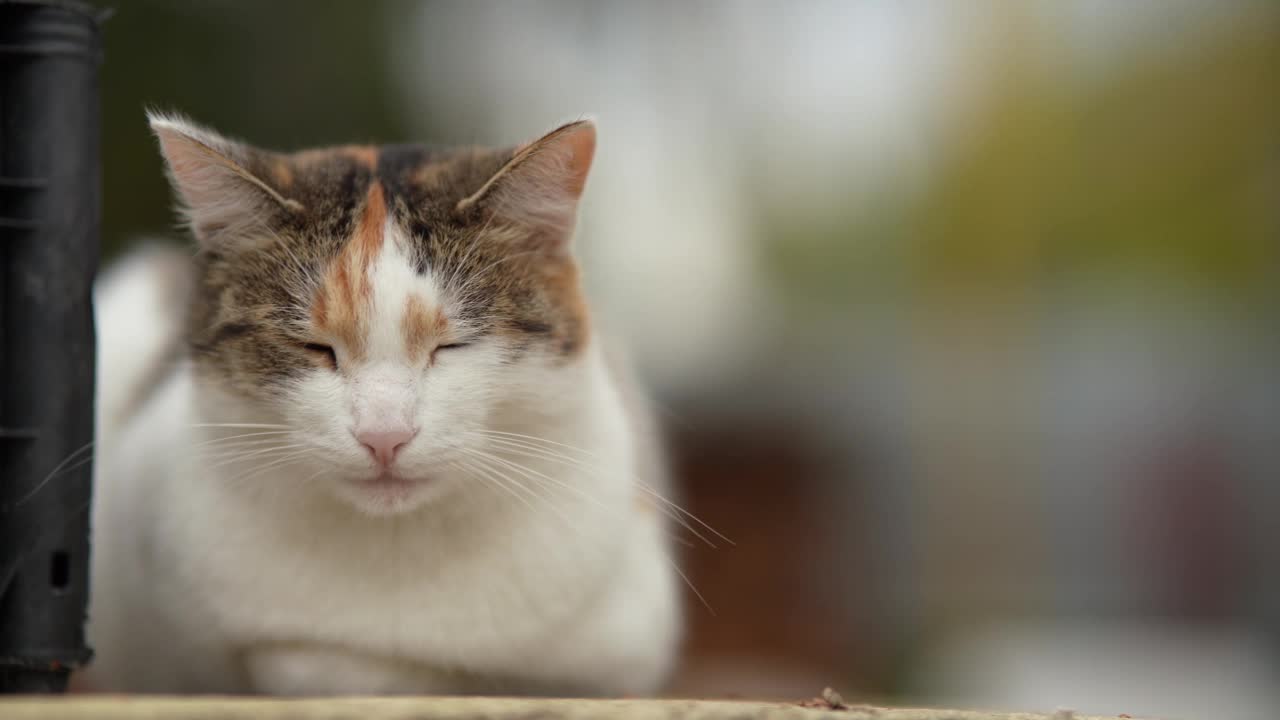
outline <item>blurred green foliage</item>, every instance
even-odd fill
[[[1144,278],[1233,301],[1269,303],[1280,258],[1280,209],[1280,4],[1255,5],[1206,29],[1171,36],[1167,43],[1137,51],[1095,76],[1068,76],[1047,39],[1055,29],[1012,20],[1008,28],[993,30],[979,102],[958,123],[958,130],[920,192],[799,217],[778,211],[766,219],[766,265],[776,273],[785,297],[808,301],[814,307],[841,307],[888,290],[985,296],[1003,302],[1093,272],[1115,272],[1138,283]]]

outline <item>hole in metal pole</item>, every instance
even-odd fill
[[[69,556],[66,551],[55,551],[52,555],[51,559],[50,576],[50,583],[53,588],[60,591],[67,589],[70,579],[70,565]]]

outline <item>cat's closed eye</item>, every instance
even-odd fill
[[[455,342],[451,343],[439,344],[430,352],[430,363],[434,366],[438,354],[442,351],[446,351],[460,349],[468,346],[472,343],[466,342]]]
[[[305,343],[301,346],[310,353],[320,358],[332,369],[337,369],[338,362],[335,350],[331,346],[319,343]]]

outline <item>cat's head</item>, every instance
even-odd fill
[[[197,243],[197,285],[189,329],[191,355],[199,381],[224,401],[216,414],[228,420],[282,424],[284,431],[256,439],[267,451],[237,470],[246,474],[269,463],[337,490],[340,496],[372,514],[409,510],[437,492],[439,476],[496,469],[479,455],[495,417],[552,415],[576,402],[574,386],[590,343],[588,315],[570,245],[577,209],[595,150],[595,127],[590,121],[573,122],[523,146],[505,149],[434,149],[418,146],[347,146],[285,154],[258,149],[170,116],[150,116],[182,208]]]

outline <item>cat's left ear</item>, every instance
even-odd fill
[[[458,213],[468,213],[481,210],[490,212],[502,220],[526,229],[550,250],[566,253],[576,220],[578,204],[584,190],[596,147],[596,126],[591,120],[582,120],[562,126],[538,139],[517,149],[512,159],[471,195],[461,200],[456,207]]]

